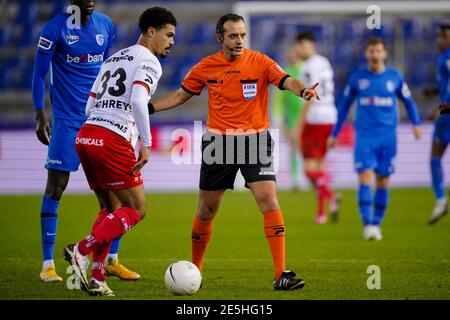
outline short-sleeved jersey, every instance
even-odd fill
[[[85,120],[85,107],[89,92],[104,60],[104,54],[113,44],[115,36],[114,26],[110,18],[103,14],[94,12],[90,17],[86,25],[81,25],[80,29],[73,28],[67,23],[70,16],[64,13],[57,16],[45,24],[39,38],[37,50],[43,53],[52,55],[50,74],[50,86],[49,91],[54,117],[62,119]]]
[[[182,88],[190,94],[199,95],[206,85],[209,91],[208,102],[208,114],[207,125],[208,129],[214,129],[226,134],[227,129],[246,131],[252,129],[259,132],[270,127],[268,109],[268,87],[270,83],[277,85],[281,89],[288,76],[278,64],[268,57],[260,52],[244,49],[243,55],[233,61],[229,61],[222,51],[204,58],[190,70],[182,83]]]
[[[304,61],[304,62],[300,76],[300,80],[307,85],[311,85],[319,81],[318,91],[321,100],[313,99],[312,104],[306,116],[306,122],[310,124],[334,124],[337,119],[337,111],[334,99],[334,77],[331,65],[327,58],[317,54],[316,54]]]
[[[130,142],[134,146],[139,135],[136,125],[136,120],[133,116],[133,109],[137,106],[132,106],[130,100],[134,85],[142,85],[147,89],[148,93],[145,103],[145,108],[147,108],[147,103],[156,90],[158,82],[162,74],[162,69],[159,61],[153,53],[143,46],[139,45],[134,45],[117,52],[105,61],[93,86],[90,95],[96,99],[91,109],[86,112],[90,115],[85,123],[104,127],[120,135]],[[149,111],[145,109],[146,115]]]
[[[450,48],[448,48],[438,57],[437,74],[437,79],[439,87],[439,93],[440,99],[442,103],[446,102],[450,103]]]

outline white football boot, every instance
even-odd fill
[[[89,266],[89,256],[82,256],[78,250],[78,244],[68,244],[64,249],[63,254],[67,263],[71,264],[76,274],[80,280],[83,290],[87,291],[89,288],[89,284],[87,280],[87,273]]]
[[[93,296],[114,296],[114,292],[108,287],[105,281],[100,281],[94,278],[90,278],[88,293]]]
[[[372,231],[373,239],[377,241],[383,240],[381,239],[383,238],[382,235],[381,230],[379,225],[373,225],[372,227]]]
[[[445,198],[443,199],[437,200],[431,216],[428,222],[428,224],[432,225],[436,223],[439,220],[446,214],[448,213],[448,204],[446,199]]]
[[[373,226],[370,225],[366,225],[363,230],[363,238],[366,240],[371,240],[375,239],[375,238],[373,230]]]

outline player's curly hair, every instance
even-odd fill
[[[168,24],[175,26],[177,25],[177,21],[172,13],[166,9],[161,7],[153,7],[148,9],[143,12],[139,19],[139,27],[143,35],[148,29],[152,27],[158,30],[162,28]]]

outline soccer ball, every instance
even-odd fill
[[[165,275],[165,284],[168,291],[174,295],[191,295],[198,291],[200,287],[202,279],[201,273],[197,267],[192,263],[188,261],[178,261],[171,264],[167,269]]]

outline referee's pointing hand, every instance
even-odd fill
[[[312,86],[308,88],[305,88],[303,92],[302,98],[306,100],[311,100],[311,98],[315,96],[317,100],[320,100],[320,96],[318,94],[315,89],[319,84],[319,81]]]

